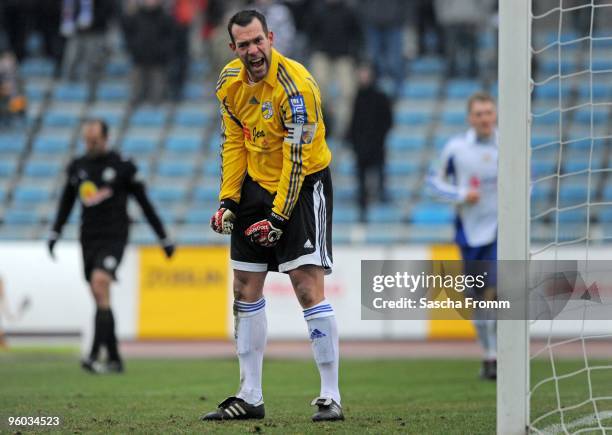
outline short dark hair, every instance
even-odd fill
[[[84,120],[84,124],[96,123],[100,125],[101,133],[103,137],[103,138],[107,139],[108,138],[109,128],[107,122],[100,118],[89,118]]]
[[[254,19],[258,19],[260,22],[265,35],[268,35],[268,29],[265,16],[259,12],[255,10],[242,10],[233,15],[230,19],[228,23],[227,29],[232,42],[235,43],[235,41],[231,30],[233,25],[235,24],[242,27],[246,26],[251,23]]]
[[[483,91],[479,91],[474,93],[469,97],[467,104],[467,112],[470,113],[474,102],[490,102],[494,104],[495,106],[495,99],[488,93]]]

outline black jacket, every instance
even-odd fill
[[[348,131],[348,140],[353,144],[358,161],[368,161],[372,164],[381,163],[384,159],[384,153],[385,139],[392,125],[392,111],[391,102],[387,95],[372,85],[365,87],[360,87],[355,98],[352,118]]]
[[[173,20],[161,7],[152,9],[141,9],[132,16],[126,16],[122,21],[123,29],[128,51],[133,60],[136,65],[145,66],[164,66],[171,60],[174,37],[175,25]]]

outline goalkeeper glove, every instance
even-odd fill
[[[283,233],[282,229],[285,225],[285,219],[271,211],[269,218],[257,222],[253,224],[245,231],[245,235],[250,238],[252,243],[265,247],[272,247],[277,244]]]
[[[216,212],[211,218],[210,225],[215,232],[222,234],[231,234],[236,216],[235,211],[238,207],[237,203],[228,199],[226,199],[221,201],[219,209]]]

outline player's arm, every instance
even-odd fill
[[[71,163],[66,170],[66,179],[59,202],[57,213],[47,242],[49,252],[52,258],[54,258],[54,247],[61,234],[63,226],[64,226],[70,214],[77,196],[78,180],[75,171],[74,163]]]
[[[163,224],[151,202],[147,194],[145,185],[138,175],[137,168],[132,161],[128,162],[129,168],[128,190],[138,203],[145,216],[147,221],[154,231],[158,238],[167,258],[171,258],[175,250],[175,243],[168,237]]]
[[[319,106],[312,89],[302,92],[296,92],[290,96],[285,95],[281,104],[281,110],[286,131],[283,146],[283,161],[280,179],[272,209],[267,219],[256,223],[249,227],[245,233],[253,242],[267,247],[275,245],[282,234],[283,230],[297,203],[304,179],[309,167],[312,148],[320,115],[318,111]]]
[[[434,162],[429,171],[426,182],[429,192],[436,198],[443,201],[458,204],[466,202],[468,194],[468,190],[464,187],[458,185],[449,181],[456,176],[453,147],[452,142],[446,145],[438,161]]]
[[[247,171],[247,152],[244,142],[244,135],[241,123],[237,117],[226,95],[221,91],[218,95],[220,103],[222,136],[222,141],[220,153],[221,159],[221,178],[219,198],[220,204],[218,209],[212,217],[210,224],[213,231],[223,234],[230,234],[233,228],[233,221],[235,220],[243,181]]]

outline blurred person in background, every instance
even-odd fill
[[[361,56],[362,46],[362,31],[358,17],[353,9],[343,0],[316,0],[313,4],[307,18],[307,32],[312,53],[310,65],[312,74],[319,84],[324,101],[335,101],[326,107],[326,113],[331,119],[331,126],[328,130],[328,134],[337,138],[345,137],[349,121],[351,109],[357,85],[355,70]],[[335,85],[339,91],[339,95],[335,95],[332,88]]]
[[[240,385],[238,393],[221,402],[217,409],[202,416],[203,420],[262,419],[265,415],[262,381],[263,359],[267,337],[266,301],[263,294],[267,271],[287,273],[302,309],[320,378],[320,393],[310,404],[318,408],[311,418],[315,422],[344,420],[338,383],[339,359],[338,331],[334,309],[325,298],[325,275],[331,272],[333,264],[331,243],[333,199],[330,168],[331,154],[325,138],[326,130],[317,83],[307,69],[273,49],[274,33],[267,27],[265,17],[255,10],[242,10],[228,21],[230,47],[236,58],[221,71],[215,92],[221,107],[222,130],[220,206],[211,218],[211,227],[215,232],[231,236],[231,263],[233,274],[235,339],[240,369]]]
[[[52,60],[54,64],[54,76],[57,78],[61,77],[62,71],[62,63],[66,40],[60,31],[63,4],[63,0],[47,0],[45,1],[36,3],[36,13],[33,13],[34,29],[39,32],[42,38],[44,55]]]
[[[2,16],[0,31],[4,30],[8,41],[8,48],[15,56],[19,63],[26,57],[26,41],[30,27],[32,8],[32,0],[2,0],[0,3],[0,16]]]
[[[482,28],[492,17],[495,0],[463,0],[459,2],[455,0],[434,0],[435,12],[443,29],[447,61],[447,75],[452,78],[456,77],[477,78],[480,72],[478,55],[479,33]]]
[[[27,102],[24,92],[22,81],[19,76],[17,60],[14,54],[6,49],[0,48],[0,128],[7,128],[14,125],[16,121],[25,119]]]
[[[83,137],[87,153],[70,161],[67,170],[67,177],[59,203],[57,214],[48,241],[49,254],[54,258],[54,249],[77,198],[81,204],[81,226],[80,239],[82,247],[84,273],[96,305],[94,337],[90,355],[80,363],[82,368],[91,373],[121,373],[124,369],[115,333],[115,322],[111,306],[110,288],[112,281],[116,279],[116,271],[121,261],[128,238],[130,220],[127,210],[127,200],[131,195],[138,202],[147,220],[155,232],[167,258],[171,258],[176,246],[168,236],[161,221],[147,196],[144,185],[134,162],[107,148],[108,136],[108,125],[102,120],[95,119],[84,122]],[[109,359],[105,363],[98,361],[101,346],[106,348]]]
[[[427,185],[434,196],[441,200],[453,203],[457,210],[455,222],[455,242],[459,247],[464,264],[464,273],[472,275],[478,273],[481,266],[471,261],[486,261],[495,262],[497,258],[497,180],[498,140],[496,127],[497,117],[495,101],[488,93],[478,92],[469,97],[467,106],[469,130],[450,139],[443,149],[440,159],[433,165],[427,180]],[[473,321],[484,355],[481,372],[481,378],[492,380],[496,379],[496,355],[497,345],[496,322],[494,315],[490,310],[474,309]],[[465,295],[481,300],[493,300],[496,296],[496,269],[488,271],[488,282],[484,289],[471,288]]]
[[[220,71],[226,64],[232,60],[232,54],[227,48],[227,35],[226,24],[233,15],[244,7],[246,2],[243,0],[208,0],[206,12],[206,23],[204,28],[210,62],[213,71]]]
[[[418,44],[417,51],[417,56],[424,56],[428,54],[443,55],[445,51],[444,48],[444,42],[443,31],[438,21],[436,14],[435,9],[431,0],[417,0],[415,18],[417,29]]]
[[[89,90],[89,99],[94,98],[96,86],[104,73],[104,69],[109,53],[109,47],[107,43],[107,34],[115,9],[112,1],[88,0],[63,0],[62,7],[62,14],[60,27],[61,33],[67,40],[64,54],[63,77],[70,81],[86,80]]]
[[[385,93],[377,88],[373,71],[370,65],[364,64],[358,70],[359,86],[353,107],[352,117],[347,134],[347,141],[352,144],[357,160],[357,176],[359,185],[358,198],[361,222],[366,222],[367,206],[369,196],[367,186],[376,186],[371,194],[382,202],[387,202],[385,179],[385,143],[387,135],[392,126],[392,103]],[[377,183],[368,183],[368,176],[371,172]]]
[[[266,17],[267,22],[270,29],[274,29],[275,41],[275,48],[286,57],[293,58],[294,53],[293,49],[295,41],[296,31],[292,13],[291,11],[284,3],[277,0],[254,0],[252,6]]]
[[[400,95],[405,73],[405,65],[403,35],[403,28],[406,23],[406,15],[409,10],[404,0],[379,0],[375,1],[361,0],[359,6],[365,25],[365,34],[368,54],[370,60],[373,64],[378,79],[389,78],[393,81],[393,88],[392,99],[397,99]]]
[[[174,41],[173,37],[175,28],[173,20],[163,7],[161,0],[143,0],[134,11],[127,11],[122,20],[122,26],[128,52],[133,63],[131,103],[135,105],[145,102],[156,104],[162,103],[166,99],[167,69],[168,65],[172,62],[176,55],[173,51],[174,47]]]

